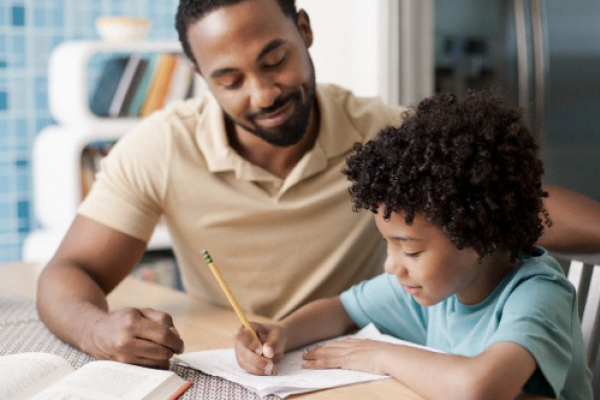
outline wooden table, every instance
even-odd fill
[[[127,307],[148,307],[167,312],[173,317],[174,323],[184,340],[186,352],[232,347],[232,334],[241,324],[232,310],[216,307],[188,294],[158,285],[128,277],[107,297],[112,310]],[[397,381],[390,379],[366,383],[293,396],[289,398],[306,400],[391,399],[421,400],[422,398]],[[20,295],[34,300],[37,277],[41,267],[31,264],[12,263],[0,265],[0,290]],[[264,317],[248,316],[250,320],[261,321],[269,321]]]

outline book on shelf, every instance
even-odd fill
[[[156,250],[145,253],[140,262],[134,269],[131,274],[135,278],[154,283],[171,288],[179,290],[183,290],[183,288],[174,254],[171,250]]]
[[[83,150],[81,156],[81,199],[84,199],[90,191],[100,167],[102,159],[108,154],[115,142],[95,142],[87,145]]]
[[[85,198],[91,189],[91,187],[95,179],[96,169],[93,152],[93,150],[88,147],[83,149],[81,157],[81,199]]]
[[[92,93],[89,103],[90,110],[97,116],[109,116],[109,111],[119,84],[120,79],[124,72],[129,59],[129,57],[117,57],[106,60],[101,69],[100,76]]]
[[[150,84],[156,68],[158,56],[157,54],[150,54],[146,60],[146,65],[142,74],[141,73],[140,81],[132,95],[131,103],[129,105],[126,111],[126,115],[130,117],[136,117],[141,114],[141,110],[149,89]]]
[[[129,110],[133,101],[135,95],[138,90],[141,83],[146,69],[148,65],[148,60],[143,57],[138,65],[135,72],[131,83],[126,93],[123,103],[119,109],[118,117],[125,117],[129,116]]]
[[[108,116],[115,117],[126,116],[127,112],[140,83],[148,63],[148,60],[140,54],[132,54],[129,58],[122,74],[120,78],[110,106]]]
[[[177,63],[177,55],[167,53],[161,55],[158,61],[157,69],[151,82],[149,90],[141,110],[140,116],[146,116],[159,109],[163,106],[164,100],[167,93],[173,72]]]
[[[66,359],[53,354],[37,352],[0,356],[0,399],[7,400],[66,399],[91,400],[103,399],[124,400],[173,400],[180,396],[191,384],[171,371],[153,369],[111,361],[93,361],[76,370]]]
[[[118,81],[117,87],[112,99],[108,114],[111,117],[118,117],[125,100],[126,95],[131,86],[137,69],[142,59],[141,55],[137,54],[132,54],[128,59],[128,60],[121,76]]]
[[[167,105],[174,101],[182,100],[190,96],[190,89],[193,85],[194,72],[184,55],[178,55],[176,63],[166,95],[164,100],[163,105]]]
[[[101,68],[100,76],[90,97],[89,106],[91,112],[100,117],[134,117],[145,116],[174,101],[186,99],[194,95],[196,82],[193,69],[188,60],[182,54],[168,53],[154,53],[143,55],[135,53],[128,56],[119,56],[111,58],[105,61]]]

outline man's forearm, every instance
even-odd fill
[[[63,266],[57,267],[50,264],[43,270],[38,283],[37,302],[37,307],[40,317],[50,330],[61,339],[85,352],[90,353],[89,345],[85,342],[91,326],[107,313],[108,307],[105,294],[95,281],[82,270],[74,266]]]
[[[544,205],[552,222],[550,227],[544,225],[544,232],[538,241],[541,246],[554,251],[572,253],[600,253],[600,203],[582,195],[567,189],[555,186],[547,186],[543,188],[549,192],[549,197],[544,199]]]

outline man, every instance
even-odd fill
[[[357,282],[380,272],[385,250],[368,213],[352,214],[347,184],[340,171],[354,143],[370,139],[382,126],[401,122],[401,109],[385,106],[378,100],[357,98],[340,87],[315,84],[315,74],[308,51],[313,39],[308,14],[296,10],[293,0],[258,0],[224,1],[182,0],[178,10],[177,25],[184,50],[208,85],[212,95],[182,103],[149,117],[115,146],[59,249],[39,278],[38,307],[41,318],[57,336],[96,358],[165,368],[172,354],[183,350],[183,343],[169,315],[156,310],[130,309],[108,312],[105,295],[129,274],[142,255],[154,227],[162,215],[167,222],[186,291],[210,301],[226,306],[227,300],[201,258],[200,251],[208,248],[244,309],[278,319],[311,300],[336,294]],[[600,223],[600,207],[589,200],[553,187],[546,206],[556,224],[545,232],[540,244],[554,249],[579,251],[600,248]]]

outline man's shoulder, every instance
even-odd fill
[[[216,101],[208,91],[200,96],[178,101],[171,103],[155,114],[155,117],[168,121],[196,120],[201,116],[209,114],[219,114],[220,109],[216,103]]]
[[[377,127],[376,131],[370,130],[365,132],[377,133],[378,129],[388,125],[398,125],[402,122],[406,108],[395,105],[388,105],[379,96],[359,96],[355,94],[350,90],[334,84],[319,84],[318,89],[319,99],[321,106],[329,110],[335,109],[337,115],[349,119],[356,128],[363,132],[366,127],[373,126]]]
[[[211,120],[220,117],[220,107],[208,92],[207,94],[197,97],[174,102],[155,112],[141,120],[126,136],[143,136],[147,141],[152,137],[161,137],[168,136],[172,139],[182,134],[187,137],[195,132],[200,124],[206,123],[207,120]]]
[[[318,85],[318,92],[320,96],[327,100],[343,105],[347,107],[368,108],[375,110],[381,110],[400,111],[405,109],[403,107],[394,105],[388,105],[378,96],[360,96],[355,94],[351,90],[335,84],[326,84],[322,83]]]

